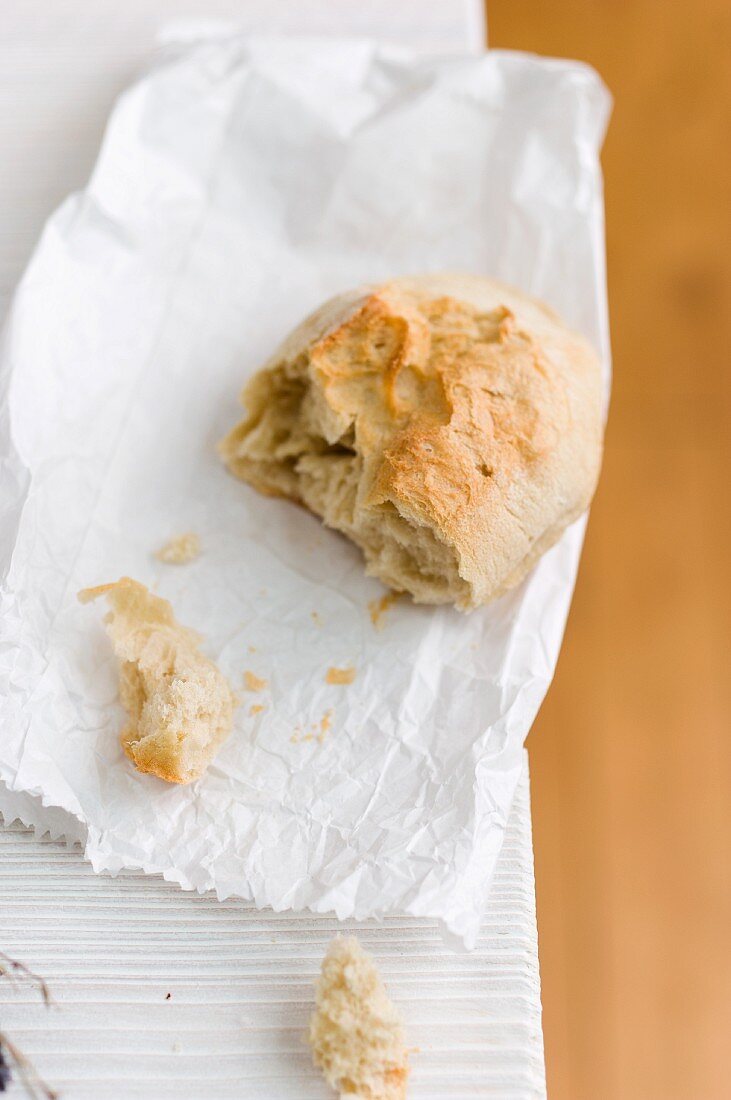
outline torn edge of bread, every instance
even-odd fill
[[[396,592],[408,592],[417,603],[452,604],[465,612],[490,602],[520,583],[540,557],[589,506],[600,470],[604,416],[601,362],[592,348],[543,304],[507,286],[479,276],[436,274],[394,280],[335,297],[299,325],[247,384],[242,396],[247,414],[219,445],[219,452],[232,473],[264,494],[288,498],[305,506],[361,548],[368,573]]]
[[[405,1100],[409,1069],[408,1056],[400,1014],[388,996],[374,961],[355,938],[337,936],[332,941],[323,962],[320,976],[316,985],[316,1009],[310,1020],[309,1039],[315,1064],[321,1069],[327,1081],[345,1100]]]
[[[143,584],[128,577],[123,577],[116,582],[82,590],[77,596],[83,604],[105,595],[112,606],[104,621],[120,666],[120,697],[129,717],[120,737],[122,746],[139,771],[153,774],[171,783],[188,784],[201,776],[221,745],[231,733],[236,699],[226,679],[214,663],[199,651],[200,635],[178,623],[168,601],[150,592]]]

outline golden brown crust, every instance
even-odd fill
[[[222,454],[232,470],[262,491],[295,497],[358,543],[365,552],[369,572],[423,602],[454,602],[465,610],[487,602],[519,582],[538,557],[589,504],[598,476],[602,442],[601,368],[593,349],[543,305],[488,279],[451,275],[402,279],[328,303],[296,331],[243,392],[249,415],[222,443]]]
[[[110,599],[111,610],[104,620],[120,665],[120,698],[130,717],[120,736],[122,747],[139,771],[153,774],[171,783],[188,783],[200,777],[220,746],[231,732],[235,699],[227,682],[215,665],[198,651],[199,635],[177,623],[169,602],[151,593],[140,582],[124,577],[117,582],[83,590],[79,594],[80,601],[85,603],[104,595]]]

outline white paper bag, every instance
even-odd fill
[[[225,473],[214,445],[239,416],[237,392],[289,328],[326,297],[360,283],[424,271],[457,270],[493,275],[544,298],[598,347],[609,369],[599,154],[609,96],[587,66],[495,51],[481,58],[423,60],[361,40],[329,41],[223,38],[175,46],[118,102],[87,191],[71,197],[51,219],[16,296],[3,341],[2,368],[9,387],[1,408],[2,556],[0,810],[26,805],[29,795],[70,816],[96,871],[141,868],[191,888],[255,899],[256,904],[364,918],[394,911],[438,918],[468,945],[473,945],[520,768],[522,744],[553,674],[580,552],[584,521],[573,526],[516,592],[471,615],[397,602],[377,631],[367,606],[384,591],[364,574],[359,552],[298,507],[262,497]],[[185,788],[137,773],[121,752],[116,664],[97,608],[77,604],[78,588],[133,575],[172,601],[179,619],[205,635],[205,647],[241,695],[234,732],[203,779]],[[185,567],[164,566],[151,555],[171,534],[198,532],[204,554]],[[351,686],[326,683],[330,666],[356,668]],[[267,681],[266,690],[248,694],[241,684],[245,669]]]

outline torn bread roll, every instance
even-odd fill
[[[199,635],[177,623],[169,601],[150,593],[144,585],[124,576],[117,582],[83,590],[79,594],[80,602],[88,602],[102,595],[108,598],[112,610],[105,616],[106,627],[120,664],[120,697],[130,717],[121,734],[121,745],[139,771],[153,774],[169,782],[185,784],[199,778],[231,731],[235,698],[227,681],[215,665],[199,651]]]
[[[409,1073],[408,1056],[400,1014],[389,998],[373,960],[354,937],[337,937],[332,940],[323,962],[316,988],[316,1009],[310,1021],[309,1040],[315,1064],[321,1069],[327,1081],[346,1100],[405,1100]]]
[[[303,504],[355,542],[365,554],[367,572],[395,590],[409,592],[418,603],[453,603],[464,611],[489,602],[520,582],[538,559],[589,505],[599,473],[603,431],[601,367],[587,341],[568,329],[548,307],[494,281],[475,276],[447,275],[406,278],[334,298],[300,325],[242,391],[247,416],[219,445],[230,471],[264,493],[287,497]]]

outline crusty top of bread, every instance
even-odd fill
[[[409,1072],[408,1057],[400,1015],[388,996],[373,960],[354,937],[337,936],[333,939],[325,956],[316,989],[316,1009],[310,1021],[309,1038],[315,1063],[321,1068],[328,1082],[344,1100],[405,1100]]]
[[[114,583],[83,590],[78,597],[84,603],[103,595],[108,597],[112,608],[105,618],[107,629],[120,664],[120,696],[130,718],[121,735],[122,746],[139,771],[153,774],[169,782],[186,784],[200,777],[222,743],[231,733],[235,699],[227,681],[212,661],[199,652],[199,635],[177,623],[169,601],[150,592],[143,584],[125,576]]]
[[[537,559],[588,506],[597,481],[602,449],[602,390],[600,362],[588,342],[568,329],[550,308],[493,280],[465,275],[431,275],[400,279],[335,298],[298,326],[242,395],[250,415],[223,441],[222,452],[231,469],[261,490],[297,498],[362,546],[369,571],[395,589],[409,591],[418,602],[452,602],[466,610],[492,600],[519,582]]]

